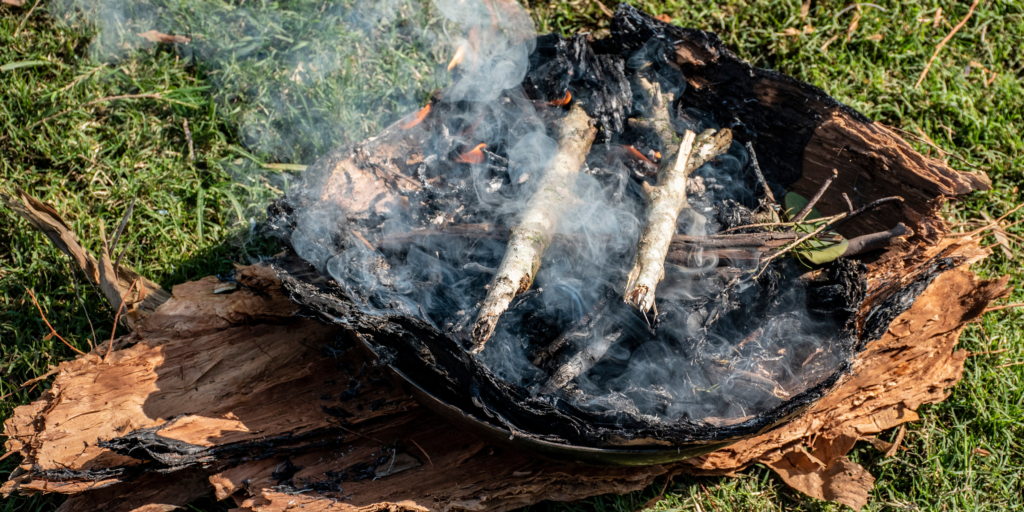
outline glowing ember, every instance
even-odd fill
[[[658,167],[654,163],[633,146],[625,146],[628,154],[654,167]],[[656,154],[660,160],[660,153],[656,153]]]
[[[460,155],[455,161],[461,163],[478,164],[484,162],[485,156],[482,150],[487,146],[485,143],[480,143],[473,149]]]
[[[465,55],[465,47],[461,44],[457,49],[453,57],[447,67],[447,71],[451,71],[460,63],[461,63]]]
[[[559,99],[548,102],[548,105],[553,106],[564,106],[569,104],[572,98],[571,92],[567,90],[564,98]]]
[[[403,130],[407,130],[412,128],[420,124],[426,117],[429,113],[432,105],[428,104],[417,112],[414,116],[401,124],[400,127]]]

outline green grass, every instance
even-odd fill
[[[390,1],[394,16],[414,19],[415,23],[396,23],[352,1],[330,4],[308,0],[250,3],[225,1],[125,3],[125,18],[100,33],[80,16],[111,20],[119,3],[44,2],[27,20],[28,7],[0,6],[0,151],[0,187],[19,185],[56,207],[87,243],[94,243],[101,224],[111,233],[130,200],[139,198],[127,238],[127,264],[166,286],[218,272],[273,250],[248,234],[251,220],[259,220],[263,204],[295,175],[262,168],[268,162],[307,164],[330,147],[363,137],[415,108],[431,90],[443,84],[450,49],[436,43],[436,34],[445,28],[435,13]],[[754,2],[633,2],[650,13],[670,15],[677,24],[715,31],[735,52],[758,66],[773,68],[819,86],[874,119],[913,133],[919,128],[939,146],[971,164],[950,157],[949,165],[960,170],[984,169],[995,187],[947,208],[952,222],[1001,215],[1021,200],[1024,115],[1024,3],[985,1],[938,57],[920,88],[912,87],[936,45],[968,10],[964,3],[876,1],[885,11],[864,5],[855,30],[849,31],[858,9],[838,13],[848,4],[815,2],[804,19],[799,0]],[[869,508],[1024,510],[1024,365],[998,368],[1024,359],[1024,310],[989,313],[965,331],[960,346],[975,352],[994,352],[968,358],[964,379],[944,403],[922,407],[922,421],[909,425],[904,451],[887,460],[861,442],[852,455],[878,478]],[[74,354],[52,338],[25,294],[25,287],[35,290],[49,319],[66,339],[81,349],[111,335],[112,314],[101,294],[73,272],[65,257],[7,210],[0,214],[0,397],[0,418],[39,396],[47,384],[21,389],[19,384]],[[755,466],[737,478],[677,478],[656,508],[663,510],[839,510],[839,506],[814,501],[788,488],[765,468]],[[594,0],[529,4],[540,31],[571,32],[606,29],[608,19]],[[631,512],[661,491],[660,482],[640,493],[597,498],[574,504],[540,504],[535,509]],[[1018,290],[1024,283],[1019,261],[998,251],[976,269],[986,277],[1009,274]],[[0,510],[53,510],[59,497],[19,497],[0,502]],[[193,37],[186,47],[154,46],[134,34],[151,29]],[[158,94],[159,98],[130,99],[82,105],[105,97],[127,94]],[[979,67],[966,68],[973,60],[997,74],[989,85]],[[16,467],[14,456],[0,463],[0,477]],[[191,160],[183,123],[188,120],[195,158]],[[227,509],[208,499],[197,510]],[[926,144],[910,140],[921,152],[938,154]],[[786,28],[800,29],[801,36],[784,36]],[[943,15],[937,27],[931,21],[941,6]],[[1019,290],[1009,301],[1024,302]]]

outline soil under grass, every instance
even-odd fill
[[[221,271],[274,252],[273,245],[253,234],[267,201],[294,179],[296,165],[308,164],[328,148],[363,137],[411,111],[445,81],[450,48],[426,44],[414,27],[440,24],[436,14],[391,1],[398,15],[414,17],[416,24],[387,23],[364,12],[354,0],[328,3],[302,0],[251,5],[209,0],[185,8],[171,2],[129,3],[125,11],[154,26],[124,24],[116,35],[80,18],[106,19],[88,7],[111,2],[44,1],[29,15],[32,2],[19,6],[0,3],[0,190],[20,186],[56,207],[87,243],[96,243],[101,223],[110,234],[133,198],[138,200],[125,241],[125,263],[166,287]],[[1021,201],[1018,187],[1024,187],[1024,53],[1024,2],[984,1],[943,49],[918,89],[913,87],[936,45],[969,10],[965,2],[848,4],[798,1],[673,2],[630,2],[648,12],[670,16],[673,23],[717,32],[735,52],[758,66],[776,69],[818,86],[873,119],[920,136],[907,139],[921,151],[946,158],[953,169],[987,171],[994,188],[947,207],[951,224],[1000,216]],[[869,508],[1024,510],[1024,363],[1024,329],[1024,309],[991,312],[964,331],[960,345],[971,352],[963,379],[946,402],[921,408],[921,421],[910,425],[901,451],[889,459],[862,442],[851,455],[878,479]],[[33,288],[50,322],[79,350],[111,336],[113,312],[104,299],[45,238],[0,207],[0,419],[8,418],[13,408],[37,398],[48,385],[18,386],[75,354],[49,332],[24,290]],[[664,510],[838,510],[840,506],[815,501],[791,490],[764,468],[754,467],[735,478],[676,479],[655,507]],[[605,30],[616,1],[575,0],[528,5],[541,33]],[[1020,262],[1024,228],[1017,226],[976,270],[984,276],[1011,275],[1018,290],[1024,282]],[[645,491],[569,504],[541,504],[534,509],[632,512],[662,491],[661,482]],[[43,495],[0,500],[0,511],[54,510],[62,499]],[[183,45],[150,44],[136,34],[151,28],[203,36]],[[295,55],[330,57],[335,65],[317,67],[295,61]],[[17,467],[17,456],[0,461],[0,479]],[[231,507],[209,498],[194,510],[225,510]],[[1024,293],[1016,291],[1007,302],[1024,302]],[[118,100],[96,101],[119,95],[147,95]],[[879,436],[892,441],[895,430]]]

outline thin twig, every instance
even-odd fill
[[[968,357],[972,357],[982,355],[991,355],[1006,352],[1010,349],[1003,348],[1005,349],[992,350],[979,352],[972,352],[968,353]]]
[[[721,231],[717,234],[723,234],[728,232],[747,228],[762,227],[774,227],[795,226],[801,224],[797,222],[773,222],[771,223],[757,223],[738,226]],[[850,215],[847,213],[842,213],[817,219],[809,223],[814,224],[820,222],[825,222],[834,220],[838,220],[845,216]]]
[[[36,8],[38,7],[42,0],[37,0],[34,4],[30,9],[26,15],[19,24],[15,32],[13,37],[16,38],[19,36],[20,32],[27,21],[33,13]]]
[[[767,268],[770,261],[792,250],[799,245],[823,231],[829,227],[829,223],[824,223],[814,231],[798,239],[789,245],[781,249],[764,260],[764,268],[755,277],[756,280]]]
[[[845,214],[844,217],[837,220],[833,227],[836,228],[853,218],[868,211],[873,210],[885,204],[896,201],[904,202],[903,198],[899,196],[889,196],[891,197],[882,198],[874,201],[849,214]]]
[[[931,65],[947,42],[961,29],[972,15],[980,0],[974,0],[970,7],[968,12],[965,16],[937,46],[933,54],[927,63],[914,87],[916,89],[922,82],[930,69]]]
[[[1024,207],[1024,203],[1021,203],[999,218],[973,231],[966,233],[959,233],[951,234],[951,236],[959,237],[961,236],[969,238],[988,230],[998,227],[1000,222],[1023,207]]]
[[[752,142],[748,141],[745,146],[750,156],[753,169],[759,181],[763,186],[766,196],[773,204],[777,204],[773,194],[760,168],[758,160]]]
[[[700,485],[703,491],[709,502],[715,510],[717,512],[719,511],[719,508],[718,508],[709,492],[703,484],[702,482]]]
[[[421,452],[426,457],[432,468],[434,467],[434,466],[431,459],[429,455],[415,440],[410,438],[410,440]]]
[[[109,342],[107,351],[104,355],[103,362],[107,362],[108,357],[113,349],[113,344],[119,319],[122,311],[124,308],[128,296],[139,282],[139,279],[135,279],[125,294],[121,299],[121,302],[115,315],[110,342]]]
[[[37,307],[44,322],[50,330],[52,334],[67,346],[80,355],[86,354],[72,345],[59,335],[57,332],[49,322],[44,313],[31,288],[25,288],[34,303]]]
[[[1002,364],[1002,365],[995,366],[994,369],[999,369],[1016,366],[1024,364],[1024,361],[1018,361],[1018,362]]]
[[[1013,303],[1009,304],[1006,304],[989,307],[984,310],[985,313],[1021,307],[1024,307],[1024,303]]]
[[[185,133],[188,145],[189,155],[189,161],[190,163],[194,161],[194,146],[191,131],[188,124],[188,120],[184,118],[183,123],[184,133]]]
[[[365,238],[357,231],[353,229],[351,231],[353,234],[355,236],[361,241],[372,251],[376,251],[376,248]]]
[[[43,123],[54,118],[58,117],[78,109],[85,108],[99,103],[123,99],[142,99],[146,98],[157,99],[164,99],[160,93],[146,93],[144,94],[133,94],[110,96],[87,102],[76,107],[70,108],[47,117],[32,124],[29,128],[30,130]]]
[[[826,180],[815,194],[801,210],[796,215],[793,219],[794,222],[800,222],[804,220],[806,216],[810,213],[815,205],[821,198],[833,181],[838,177],[838,173],[837,169],[833,169],[833,174]]]
[[[846,203],[848,208],[847,212],[848,214],[852,214],[854,212],[854,208],[852,202],[847,194],[848,193],[843,192],[842,195]]]

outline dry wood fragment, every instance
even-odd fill
[[[154,43],[175,44],[184,43],[188,43],[192,40],[189,37],[178,35],[165,34],[153,29],[135,35]]]
[[[120,266],[115,270],[110,249],[104,241],[98,260],[86,251],[75,235],[53,207],[31,196],[19,187],[15,187],[16,198],[0,193],[0,198],[6,206],[14,211],[49,238],[56,247],[71,258],[76,267],[83,270],[89,281],[99,286],[112,306],[117,310],[123,304],[122,298],[127,296],[136,281],[145,289],[145,293],[136,292],[131,301],[123,303],[127,306],[124,316],[130,326],[141,320],[170,298],[170,294],[154,282],[139,275],[130,269]]]
[[[554,234],[559,218],[574,196],[573,189],[577,175],[588,153],[596,135],[596,128],[592,126],[589,117],[580,105],[576,104],[558,124],[558,141],[559,149],[550,168],[541,179],[536,191],[527,203],[516,227],[512,229],[507,250],[482,304],[472,331],[473,353],[481,352],[493,332],[500,316],[515,296],[529,289],[541,264],[541,259]]]
[[[654,306],[656,286],[664,277],[664,266],[680,212],[687,206],[686,195],[686,182],[689,175],[705,163],[727,150],[732,141],[731,132],[727,129],[717,131],[710,129],[698,136],[687,130],[676,155],[666,160],[667,165],[660,168],[656,186],[643,182],[644,195],[647,206],[645,227],[638,243],[636,261],[628,276],[624,297],[626,302],[646,313]]]

